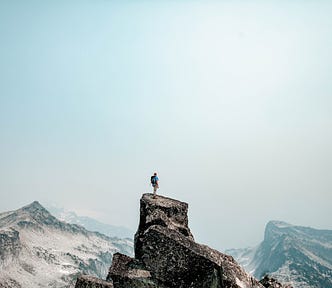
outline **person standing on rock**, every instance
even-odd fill
[[[153,187],[153,198],[156,198],[156,194],[157,190],[159,187],[159,179],[156,172],[155,172],[153,176],[151,176],[151,184]]]

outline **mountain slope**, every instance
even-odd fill
[[[100,277],[104,277],[107,273],[114,252],[122,251],[127,255],[132,255],[132,242],[128,240],[123,240],[116,238],[111,238],[99,233],[91,232],[80,226],[66,223],[59,220],[53,216],[43,207],[37,201],[33,203],[15,211],[2,213],[0,215],[0,287],[32,287],[69,287],[73,285],[77,275],[83,273],[91,274]]]
[[[266,225],[264,240],[260,245],[254,248],[231,250],[227,251],[248,271],[258,278],[260,278],[266,274],[271,275],[282,282],[289,282],[296,288],[314,287],[317,288],[332,288],[332,230],[319,230],[311,228],[291,225],[284,222],[276,221],[271,221]]]
[[[74,212],[66,210],[62,208],[58,208],[54,206],[47,207],[47,209],[50,213],[60,220],[71,224],[75,224],[80,225],[91,231],[97,231],[101,233],[111,237],[128,238],[133,239],[134,232],[129,229],[125,227],[112,225],[103,223],[90,217],[84,216],[79,216]]]

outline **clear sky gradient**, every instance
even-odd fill
[[[160,178],[160,193],[189,203],[190,227],[197,240],[219,249],[234,248],[258,244],[262,240],[265,223],[273,219],[318,228],[332,229],[332,11],[332,1],[239,1],[124,1],[98,0],[20,1],[0,1],[0,211],[16,209],[35,200],[45,203],[53,203],[111,224],[127,226],[133,230],[137,228],[141,193],[151,191],[148,178],[156,170]]]

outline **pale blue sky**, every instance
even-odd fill
[[[161,194],[189,202],[191,228],[198,241],[222,249],[256,244],[262,239],[264,226],[272,218],[296,224],[331,229],[332,177],[332,1],[108,1],[104,0],[78,1],[12,1],[0,2],[0,197],[0,211],[15,209],[36,200],[45,203],[54,203],[112,224],[127,226],[136,231],[138,220],[139,197],[150,189],[148,185],[150,173],[158,171],[161,181]]]

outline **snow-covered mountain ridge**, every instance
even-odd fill
[[[97,232],[91,232],[78,225],[70,224],[60,221],[49,213],[45,208],[36,201],[31,204],[17,210],[0,214],[0,287],[10,288],[15,287],[33,288],[38,287],[72,287],[78,274],[86,273],[100,277],[105,277],[112,260],[112,255],[116,252],[121,252],[129,255],[133,255],[133,244],[131,240],[127,239],[112,238]]]
[[[256,247],[252,248],[227,250],[227,253],[231,254],[246,270],[256,277],[260,278],[268,274],[281,281],[291,283],[294,288],[332,288],[332,230],[320,230],[307,227],[296,226],[280,221],[270,221],[266,226],[264,238],[263,242]]]

